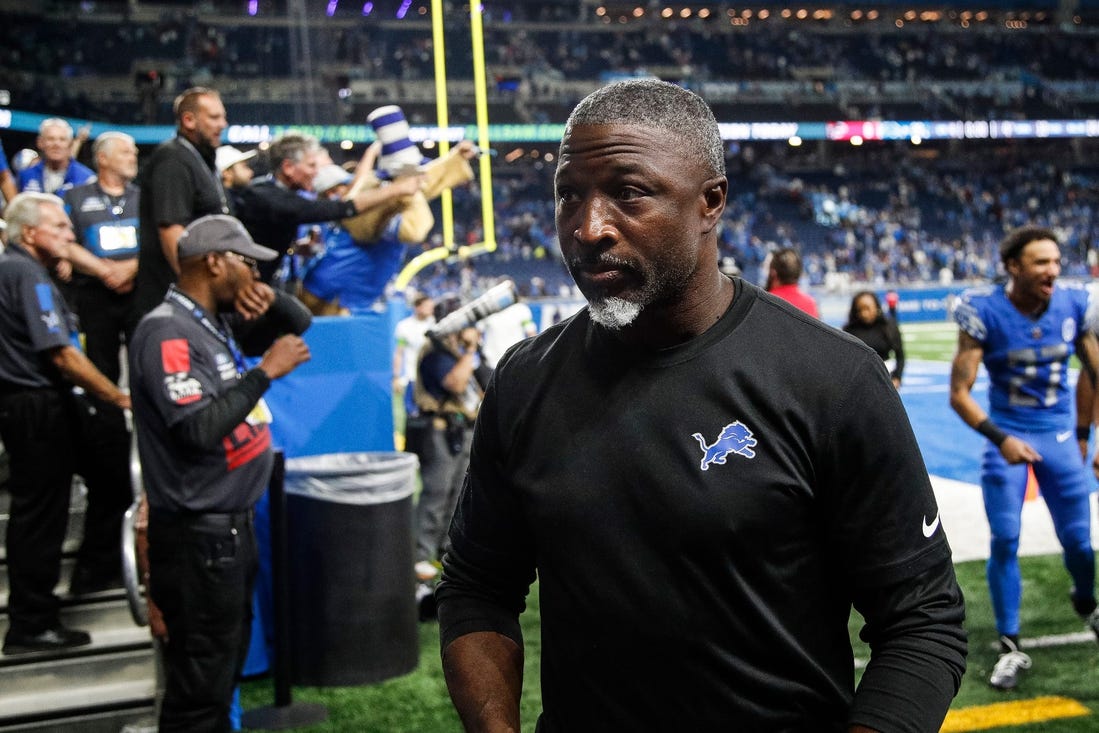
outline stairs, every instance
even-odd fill
[[[83,486],[78,480],[74,485],[61,579],[57,592],[62,599],[62,623],[91,633],[92,644],[70,650],[6,656],[0,653],[0,733],[31,731],[38,733],[119,733],[123,731],[155,731],[154,704],[156,680],[155,654],[148,629],[135,625],[124,590],[120,589],[74,598],[67,593],[74,557],[81,536],[85,503]],[[8,590],[6,555],[2,542],[7,530],[9,495],[0,488],[0,638],[8,631],[7,608]]]

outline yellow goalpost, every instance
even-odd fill
[[[496,250],[492,188],[487,96],[482,10],[479,2],[472,0],[470,4],[470,19],[473,62],[476,121],[478,136],[476,143],[482,152],[478,159],[484,241],[476,244],[455,246],[454,233],[453,201],[451,191],[447,190],[440,195],[443,241],[441,246],[425,251],[411,260],[396,277],[395,288],[402,291],[417,273],[430,264],[455,256],[465,258]],[[431,0],[436,99],[437,129],[444,133],[449,127],[445,56],[445,23],[441,0]],[[442,133],[438,141],[439,157],[446,155],[451,145]]]

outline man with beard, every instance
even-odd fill
[[[1083,287],[1055,283],[1061,271],[1061,255],[1054,232],[1030,225],[1010,232],[1000,244],[1001,259],[1009,277],[1005,284],[964,291],[953,314],[959,326],[958,345],[952,366],[950,404],[964,421],[988,439],[982,461],[981,486],[992,539],[986,573],[1002,652],[988,682],[994,689],[1014,689],[1022,673],[1031,667],[1030,657],[1019,650],[1021,583],[1017,554],[1029,465],[1037,479],[1064,551],[1064,564],[1074,584],[1069,596],[1075,612],[1099,635],[1099,618],[1095,596],[1095,559],[1091,543],[1090,482],[1083,460],[1095,406],[1090,399],[1075,403],[1080,415],[1074,418],[1073,394],[1067,379],[1069,358],[1076,354],[1090,385],[1099,367],[1099,346],[1094,333],[1096,305]],[[970,394],[982,360],[990,376],[988,413]]]
[[[518,619],[530,583],[538,576],[541,597],[542,711],[538,730],[707,730],[938,731],[965,667],[964,606],[931,487],[904,409],[879,357],[856,340],[811,319],[748,283],[720,273],[716,232],[728,191],[720,132],[709,107],[693,93],[658,80],[629,80],[596,90],[577,106],[566,124],[555,181],[557,233],[567,265],[589,303],[586,310],[507,351],[487,390],[475,429],[469,472],[451,529],[438,600],[444,671],[453,701],[468,731],[518,730],[524,649]],[[872,657],[856,690],[847,624],[852,605],[863,615]],[[789,359],[791,347],[813,359]]]
[[[139,253],[139,264],[135,287],[134,323],[161,302],[169,286],[177,279],[179,267],[176,249],[178,238],[189,223],[205,215],[233,213],[215,165],[216,152],[223,130],[227,127],[226,111],[217,91],[203,87],[195,87],[185,91],[175,99],[174,108],[177,125],[177,136],[159,146],[143,167],[138,182],[141,189]]]

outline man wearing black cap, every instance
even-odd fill
[[[228,731],[231,695],[248,647],[256,552],[251,509],[266,487],[272,464],[268,414],[261,398],[271,382],[309,359],[309,350],[299,335],[309,326],[311,316],[299,302],[255,280],[256,259],[273,259],[274,252],[253,242],[239,221],[227,215],[210,215],[190,223],[178,240],[179,284],[171,286],[163,302],[143,318],[136,330],[129,356],[138,443],[149,507],[150,596],[163,613],[167,634],[164,646],[166,685],[159,725],[161,731]],[[248,370],[243,354],[262,355],[259,365]]]

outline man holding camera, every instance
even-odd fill
[[[480,333],[474,325],[466,325],[456,332],[442,335],[429,334],[428,343],[420,354],[414,391],[415,403],[427,425],[419,451],[422,488],[416,511],[416,574],[420,581],[431,581],[439,574],[435,563],[442,555],[450,523],[469,460],[473,426],[491,372],[482,358]]]

